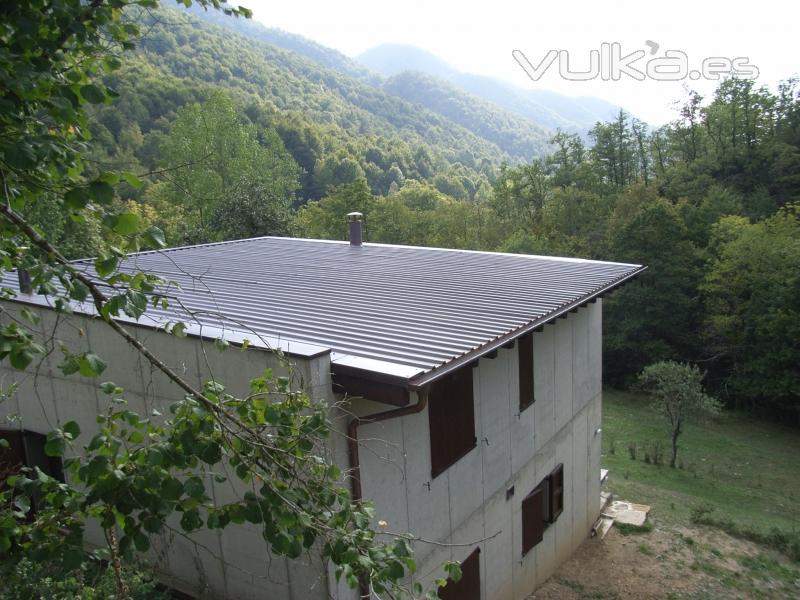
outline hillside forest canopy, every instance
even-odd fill
[[[541,156],[522,163],[430,111],[401,101],[362,81],[252,38],[225,34],[221,28],[174,10],[140,16],[149,28],[131,57],[105,80],[120,96],[110,103],[93,106],[88,125],[92,135],[90,169],[116,168],[142,174],[142,187],[117,186],[113,202],[164,232],[168,246],[267,235],[344,239],[346,212],[363,211],[367,241],[497,251],[574,256],[646,264],[649,271],[608,299],[604,356],[606,381],[625,386],[647,365],[662,360],[688,360],[708,372],[706,384],[731,406],[800,421],[800,321],[798,317],[800,290],[800,104],[797,78],[789,78],[773,92],[751,80],[726,79],[708,99],[690,90],[676,104],[674,121],[655,130],[622,110],[613,121],[596,123],[586,143],[580,135],[557,132],[549,136]],[[31,217],[74,257],[96,255],[103,243],[91,218],[79,223],[57,218],[44,204],[30,207]]]

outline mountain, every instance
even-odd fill
[[[418,74],[385,80],[379,69],[371,69],[335,50],[328,48],[301,36],[266,26],[254,20],[231,19],[216,12],[195,8],[190,12],[207,22],[228,28],[250,39],[270,44],[306,58],[320,66],[399,99],[412,102],[420,114],[435,113],[484,140],[489,141],[505,154],[504,160],[511,162],[529,161],[542,155],[548,147],[548,139],[554,133],[535,119],[516,113],[450,83],[445,76],[450,70],[446,63],[423,51],[412,47],[405,47],[405,56],[419,55]],[[397,53],[388,53],[389,59]]]
[[[490,77],[466,73],[456,70],[434,54],[413,46],[398,44],[385,44],[366,51],[357,57],[358,62],[373,71],[390,78],[406,71],[419,71],[445,80],[458,87],[463,91],[481,98],[550,130],[560,129],[585,135],[597,122],[611,119],[621,108],[596,97],[572,97],[546,90],[527,90]]]
[[[97,164],[112,164],[137,173],[158,172],[152,183],[169,179],[169,166],[182,158],[165,154],[164,145],[178,117],[187,106],[205,103],[219,93],[231,100],[244,127],[250,128],[266,146],[275,147],[274,135],[300,168],[296,204],[325,196],[332,187],[365,178],[373,194],[385,195],[410,180],[425,182],[458,199],[469,199],[489,185],[501,163],[518,164],[545,153],[548,136],[525,120],[478,100],[473,107],[460,90],[443,90],[439,84],[429,86],[452,103],[431,109],[419,101],[401,97],[387,87],[387,81],[341,54],[300,37],[228,17],[218,25],[206,16],[165,5],[156,11],[140,15],[145,33],[122,67],[107,77],[107,84],[120,94],[114,105],[98,105],[93,111],[91,127]],[[484,121],[497,124],[497,131],[486,127]]]
[[[383,44],[368,50],[356,57],[356,61],[369,69],[386,77],[391,77],[405,71],[417,71],[452,81],[460,73],[443,60],[432,53],[412,45],[398,44]]]
[[[376,85],[380,83],[381,77],[373,70],[367,68],[357,61],[334,49],[326,47],[305,37],[276,28],[268,27],[259,22],[252,19],[232,18],[216,10],[206,10],[194,3],[187,12],[207,22],[230,29],[243,36],[288,50],[309,59],[322,66],[362,81]]]
[[[443,116],[464,127],[484,139],[493,143],[512,156],[530,160],[538,156],[542,147],[546,146],[552,133],[538,125],[533,121],[512,112],[501,109],[497,105],[470,94],[442,79],[417,71],[403,71],[387,79],[382,88],[397,96],[403,98]]]

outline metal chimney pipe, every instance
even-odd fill
[[[32,285],[30,273],[26,269],[20,268],[18,270],[18,279],[20,292],[24,294],[31,294],[33,290]]]
[[[363,214],[359,212],[352,212],[347,214],[347,221],[349,225],[349,240],[351,246],[362,246],[362,222]]]

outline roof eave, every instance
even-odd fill
[[[512,342],[523,335],[536,330],[576,309],[589,303],[634,279],[646,270],[647,266],[639,266],[637,269],[566,305],[515,330],[500,336],[489,342],[448,362],[441,366],[425,372],[411,378],[407,381],[407,385],[410,390],[418,390],[428,386],[437,380],[487,355]]]

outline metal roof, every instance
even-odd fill
[[[169,287],[170,309],[147,309],[149,323],[180,320],[225,331],[250,332],[281,343],[294,342],[314,349],[329,347],[335,363],[420,384],[485,353],[628,280],[644,269],[638,265],[551,257],[376,244],[353,246],[346,242],[267,237],[133,254],[120,268],[145,270],[180,285]]]

